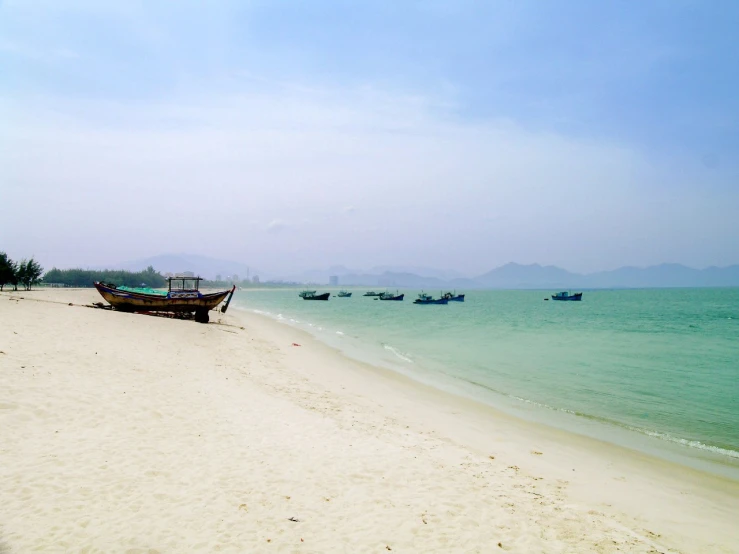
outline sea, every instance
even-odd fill
[[[739,288],[616,290],[585,290],[582,302],[547,301],[552,291],[512,290],[466,291],[465,302],[445,305],[413,305],[416,290],[400,290],[407,295],[401,303],[362,296],[367,289],[351,288],[352,298],[337,298],[338,289],[323,288],[333,294],[328,302],[302,300],[297,289],[244,290],[235,295],[233,305],[302,329],[352,358],[399,372],[422,383],[487,404],[513,415],[620,445],[739,480]]]

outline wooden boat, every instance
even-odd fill
[[[343,290],[339,292],[337,296],[340,297],[344,298],[348,298],[352,296],[352,294],[353,293]]]
[[[209,311],[213,309],[225,299],[229,297],[221,312],[226,311],[235,290],[235,286],[228,290],[205,294],[198,291],[201,277],[188,277],[178,276],[168,278],[168,292],[141,292],[133,289],[95,281],[94,286],[105,300],[116,310],[127,312],[157,312],[180,313],[194,313],[196,322],[207,323],[209,319]]]
[[[382,293],[380,293],[372,291],[367,291],[363,296],[369,297],[380,296],[381,296]]]
[[[309,291],[305,290],[307,291],[303,291],[298,295],[305,300],[321,300],[326,301],[329,299],[330,293],[317,294],[316,291]]]
[[[397,292],[393,295],[392,293],[386,292],[381,293],[379,297],[380,300],[393,301],[402,301],[404,298],[404,294],[400,294],[396,291]]]
[[[449,301],[464,302],[465,295],[463,294],[456,294],[456,290],[454,293],[450,292],[447,292],[442,295],[442,298],[446,298]]]
[[[572,294],[566,291],[558,292],[551,296],[552,300],[565,301],[582,301],[582,293],[578,293]]]
[[[417,298],[414,302],[414,304],[439,304],[444,305],[448,304],[448,299],[443,297],[438,299],[434,299],[433,297],[429,295],[424,293],[420,293]]]

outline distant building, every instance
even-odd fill
[[[194,272],[190,271],[185,271],[180,274],[180,275],[186,277],[195,277]]]
[[[216,282],[217,281],[221,281],[222,280],[222,276],[219,274],[218,273],[215,277]]]
[[[337,286],[339,283],[339,277],[337,276],[330,276],[329,279],[329,285],[332,286]]]
[[[252,281],[254,284],[258,284],[260,283],[259,276],[257,275],[255,275],[252,280]]]
[[[232,277],[232,282],[235,283],[239,282],[239,276],[236,274],[235,273]]]

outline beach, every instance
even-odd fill
[[[242,310],[212,315],[210,324],[87,308],[101,299],[94,289],[0,293],[0,487],[0,552],[380,552],[739,552],[739,483],[607,443],[515,418],[487,406],[428,387],[391,371],[349,359],[300,330]]]

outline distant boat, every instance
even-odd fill
[[[343,290],[339,292],[337,296],[340,297],[347,298],[352,296],[352,293],[344,290]]]
[[[430,295],[424,293],[420,293],[415,301],[414,299],[414,304],[440,304],[444,305],[448,304],[448,299],[444,297],[437,299],[435,299]]]
[[[398,301],[402,301],[404,298],[404,294],[400,294],[396,291],[395,295],[391,294],[393,293],[385,292],[381,293],[379,297],[380,300]]]
[[[316,294],[316,291],[310,291],[306,290],[299,293],[299,296],[305,300],[321,300],[326,301],[329,299],[330,293]]]
[[[464,302],[465,295],[463,294],[456,294],[456,290],[454,293],[450,292],[447,292],[442,295],[442,298],[446,298],[449,301]]]
[[[572,294],[566,291],[562,291],[564,292],[559,292],[552,295],[552,300],[565,301],[581,301],[583,293],[578,293]]]
[[[376,296],[380,296],[384,293],[380,293],[372,291],[368,291],[362,296],[371,297]]]

